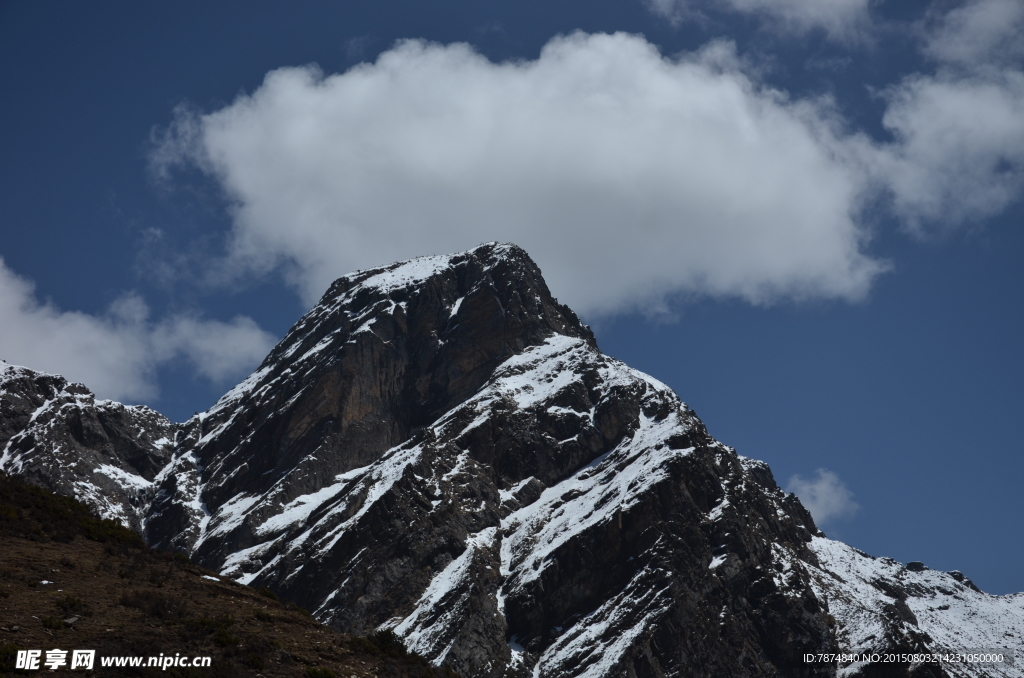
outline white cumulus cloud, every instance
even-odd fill
[[[990,75],[961,77],[945,72],[930,76],[918,75],[907,78],[886,93],[889,105],[882,122],[895,135],[896,141],[878,156],[880,174],[884,175],[892,192],[896,211],[913,228],[946,227],[975,222],[1000,213],[1019,198],[1024,187],[1024,72],[1008,70]]]
[[[259,363],[273,345],[274,338],[262,330],[249,318],[237,317],[228,323],[183,315],[179,315],[156,322],[150,321],[147,306],[141,298],[131,295],[122,297],[102,316],[63,310],[38,301],[31,282],[17,275],[0,258],[0,357],[8,362],[64,376],[70,380],[83,383],[101,397],[138,402],[156,397],[155,371],[160,364],[180,358],[190,361],[198,373],[218,383],[239,376]]]
[[[673,293],[736,297],[758,304],[786,298],[861,298],[885,266],[865,251],[869,233],[857,221],[860,199],[871,180],[860,155],[849,151],[864,142],[839,134],[827,102],[795,101],[745,75],[729,43],[715,42],[698,53],[668,59],[640,36],[576,34],[551,40],[537,60],[493,63],[463,43],[445,46],[410,40],[343,74],[325,76],[313,67],[272,70],[256,91],[209,115],[180,111],[174,124],[161,132],[151,158],[155,169],[166,180],[180,164],[195,164],[217,179],[232,200],[234,217],[229,254],[221,269],[232,275],[265,272],[282,264],[308,303],[316,299],[333,279],[352,270],[417,255],[461,250],[489,240],[512,241],[528,249],[542,267],[554,294],[584,313],[612,312],[637,305],[654,305]]]
[[[834,472],[819,467],[812,478],[805,478],[800,475],[793,475],[788,484],[786,490],[797,495],[819,526],[826,524],[836,519],[851,517],[860,508],[853,498],[853,494],[842,482]]]

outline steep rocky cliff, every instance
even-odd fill
[[[824,537],[796,498],[779,490],[765,464],[744,458],[711,437],[694,413],[665,385],[600,353],[589,329],[551,296],[535,264],[516,246],[488,244],[466,253],[417,259],[340,278],[274,349],[257,371],[208,411],[176,426],[148,410],[94,402],[83,388],[21,369],[4,368],[2,468],[95,504],[144,532],[151,545],[183,552],[223,575],[277,591],[314,611],[316,617],[347,633],[391,628],[420,654],[469,676],[832,676],[838,665],[805,662],[805,654],[857,649],[913,651],[1017,646],[1024,628],[1024,596],[987,596],[958,573],[941,573],[872,558]],[[842,668],[844,675],[1024,675],[1009,664],[947,668],[899,662],[856,664]],[[110,466],[132,477],[108,488],[94,469]],[[96,421],[106,437],[74,435],[79,420]]]

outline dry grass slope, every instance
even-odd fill
[[[0,671],[0,675],[31,675],[14,669],[18,649],[95,649],[98,656],[153,656],[166,655],[211,656],[210,668],[99,668],[91,675],[225,678],[245,676],[312,678],[449,678],[456,674],[432,667],[422,658],[409,653],[389,632],[360,638],[341,634],[316,622],[305,610],[278,599],[272,592],[239,585],[191,563],[186,557],[149,550],[137,534],[112,521],[95,519],[84,505],[0,474]]]

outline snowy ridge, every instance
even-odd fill
[[[996,596],[980,592],[959,572],[950,573],[921,568],[912,570],[890,558],[873,558],[843,543],[815,536],[810,547],[820,561],[820,568],[813,568],[813,585],[821,598],[828,601],[829,609],[841,627],[840,636],[844,651],[878,651],[885,648],[885,636],[893,634],[893,621],[880,612],[903,603],[905,610],[895,627],[904,633],[922,633],[927,635],[926,646],[929,652],[1005,651],[1010,657],[1016,653],[1016,664],[960,665],[955,668],[961,675],[991,678],[1024,676],[1024,655],[1021,651],[1024,634],[1024,593]],[[857,675],[862,664],[845,667],[840,675]]]
[[[494,594],[500,605],[511,594],[539,578],[560,546],[596,524],[610,521],[633,505],[639,496],[666,477],[665,465],[688,453],[690,449],[673,449],[665,443],[670,436],[690,430],[690,422],[681,415],[684,407],[667,387],[643,374],[597,352],[581,340],[557,335],[500,365],[489,382],[476,396],[441,418],[434,426],[443,437],[454,438],[484,424],[493,405],[511,397],[521,410],[538,407],[593,423],[594,411],[578,412],[549,404],[560,393],[578,384],[589,368],[600,374],[600,389],[627,388],[650,392],[648,399],[661,398],[673,403],[673,413],[658,420],[642,415],[640,427],[611,452],[598,458],[569,478],[545,490],[538,500],[508,515],[501,523],[500,567],[506,583]],[[657,577],[647,568],[636,575],[621,593],[565,631],[535,665],[535,675],[607,676],[634,639],[655,624],[665,605],[652,581]],[[466,551],[433,579],[413,613],[400,621],[384,624],[406,639],[408,646],[440,664],[452,645],[438,647],[436,639],[444,636],[445,626],[458,616],[459,605],[445,599],[467,589],[466,582],[472,575],[469,565],[481,542],[490,544],[494,527],[468,539]],[[468,457],[462,452],[446,477],[458,472]],[[526,479],[501,493],[506,500],[531,479]],[[624,634],[618,626],[628,621],[630,630]],[[456,422],[469,420],[469,424],[459,431]],[[510,662],[522,661],[520,652]]]
[[[687,454],[688,450],[673,450],[664,441],[674,433],[689,429],[677,411],[659,422],[642,415],[640,428],[611,452],[593,461],[570,478],[545,490],[537,501],[513,513],[502,521],[503,532],[510,535],[502,543],[502,569],[510,576],[511,588],[538,579],[551,554],[576,534],[595,524],[611,520],[619,511],[626,511],[650,487],[666,477],[663,465],[674,457]],[[615,361],[599,356],[582,342],[554,336],[546,346],[528,352],[498,371],[495,390],[513,393],[521,407],[533,406],[568,386],[571,380],[563,375],[572,375],[581,362],[599,360],[602,364],[600,370],[605,386],[646,384],[641,374]],[[535,389],[530,385],[529,376],[543,387]],[[676,400],[674,394],[667,390],[659,394]]]
[[[18,365],[10,363],[5,360],[0,359],[0,395],[4,395],[14,390],[14,383],[19,380],[31,380],[41,377],[57,380],[67,383],[65,379],[59,375],[42,372]]]
[[[0,471],[32,479],[49,488],[75,498],[93,508],[100,517],[116,520],[139,531],[154,493],[153,475],[170,453],[174,427],[162,415],[144,406],[127,406],[108,400],[98,400],[83,384],[69,383],[62,377],[3,362],[0,366],[0,402],[5,425],[16,424],[16,431],[5,439],[0,436]],[[131,458],[123,459],[119,451],[125,447],[132,451]]]
[[[302,495],[283,507],[282,511],[276,512],[256,527],[256,533],[269,541],[235,554],[225,562],[221,574],[247,583],[282,559],[282,554],[275,551],[273,563],[267,564],[261,559],[272,546],[282,547],[283,554],[303,555],[306,551],[308,541],[312,536],[310,551],[314,559],[329,552],[347,531],[354,526],[378,500],[383,497],[408,466],[416,462],[419,457],[420,448],[406,446],[394,450],[373,465],[336,476],[335,483],[308,495]],[[246,512],[251,512],[258,499],[239,497],[226,504],[221,511],[231,517],[224,517],[218,512],[218,525],[238,523]],[[308,520],[315,511],[317,520]],[[285,542],[284,536],[292,537]]]
[[[623,658],[639,637],[648,631],[671,606],[664,594],[667,587],[664,582],[659,582],[657,573],[646,568],[639,572],[624,590],[570,628],[546,650],[534,668],[534,676],[551,675],[570,675],[582,678],[601,678],[621,674]]]
[[[381,628],[392,628],[405,642],[409,649],[425,656],[432,657],[437,664],[443,663],[455,640],[445,637],[456,626],[469,600],[469,591],[466,584],[471,572],[472,562],[480,550],[492,547],[498,532],[497,528],[492,527],[470,536],[467,540],[465,551],[434,578],[418,601],[413,612],[396,624],[386,623]]]

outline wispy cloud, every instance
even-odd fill
[[[149,309],[140,297],[128,294],[120,298],[101,316],[63,310],[38,301],[31,282],[17,275],[0,258],[0,357],[8,362],[62,375],[71,380],[82,382],[101,397],[137,402],[157,397],[156,369],[162,364],[181,359],[188,361],[199,374],[219,384],[238,377],[257,365],[273,345],[275,339],[247,317],[236,317],[228,323],[179,314],[153,323],[149,318]]]
[[[1016,0],[975,0],[944,14],[934,14],[921,24],[925,54],[934,61],[936,72],[911,74],[882,93],[888,104],[882,123],[896,139],[877,156],[877,175],[884,177],[893,198],[894,209],[912,230],[923,233],[976,222],[1002,212],[1024,194],[1024,70],[1020,67],[1024,56],[1024,6]]]
[[[843,42],[859,41],[870,24],[869,10],[870,0],[646,0],[651,11],[676,24],[700,18],[704,12],[715,11],[746,14],[761,17],[769,28],[786,33],[804,33],[814,30],[824,30],[830,38]]]
[[[827,524],[837,519],[852,517],[860,507],[853,499],[853,494],[842,482],[834,472],[819,467],[811,479],[796,474],[790,480],[785,490],[797,495],[819,526]]]
[[[925,53],[937,61],[946,64],[957,64],[975,69],[987,69],[993,67],[1019,67],[1024,54],[1024,5],[1018,0],[973,0],[944,13],[932,12],[922,23],[925,40]]]

